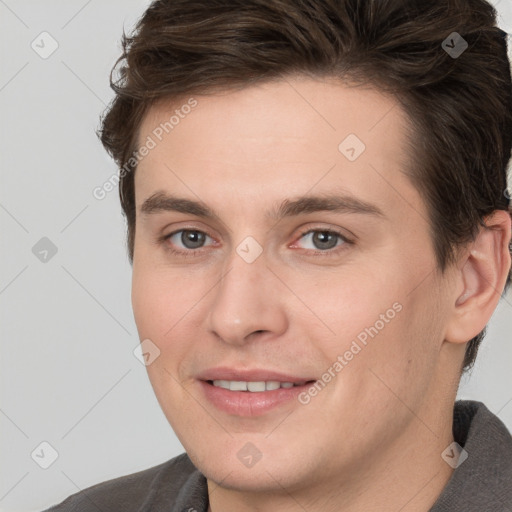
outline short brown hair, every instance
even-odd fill
[[[485,0],[156,0],[148,7],[129,38],[123,33],[122,43],[123,51],[111,73],[110,83],[116,94],[104,115],[98,136],[121,170],[119,188],[122,207],[127,220],[129,258],[132,263],[135,232],[135,205],[134,176],[137,165],[129,161],[138,144],[138,131],[148,108],[159,100],[175,101],[189,95],[236,89],[296,74],[318,77],[333,77],[371,86],[391,93],[402,105],[415,128],[408,141],[413,165],[408,175],[424,199],[429,212],[430,229],[438,267],[442,271],[455,260],[456,249],[473,240],[487,215],[496,210],[510,211],[510,197],[507,191],[507,168],[511,154],[512,136],[512,88],[506,34],[496,26],[497,11]],[[463,368],[471,367],[486,329],[468,343]],[[457,40],[467,42],[467,48],[460,56],[449,52]],[[509,272],[504,292],[512,280]]]

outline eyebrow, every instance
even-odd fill
[[[278,220],[288,217],[323,211],[329,211],[339,213],[350,213],[370,215],[385,218],[383,211],[375,205],[349,195],[324,194],[322,195],[307,195],[292,200],[286,199],[279,205],[266,212],[266,217],[270,220]],[[145,216],[162,212],[173,211],[192,215],[222,223],[218,214],[202,202],[179,197],[160,191],[158,191],[145,200],[140,208],[140,213]]]

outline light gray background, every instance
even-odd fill
[[[0,292],[2,345],[0,376],[1,380],[0,429],[1,434],[0,511],[38,511],[90,485],[158,464],[184,451],[156,402],[143,365],[132,354],[139,341],[130,305],[131,270],[124,248],[125,229],[116,190],[101,201],[94,198],[91,191],[117,172],[114,163],[108,159],[94,133],[99,124],[99,114],[113,96],[108,84],[109,72],[120,52],[119,42],[123,26],[129,30],[150,2],[139,0],[74,0],[30,1],[0,0],[0,168],[3,176],[0,197],[0,218],[2,238]],[[476,368],[463,382],[458,396],[483,401],[512,429],[512,293],[502,300],[491,322]],[[42,237],[48,237],[59,251],[45,262],[38,260],[31,249]],[[512,33],[512,0],[495,0],[504,30]],[[39,35],[46,30],[59,45],[55,52],[44,60],[30,46],[35,39],[40,53],[51,49],[51,41]],[[58,459],[46,470],[37,465],[50,460],[51,451],[39,444],[46,440],[58,453]]]

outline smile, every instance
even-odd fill
[[[316,381],[312,380],[293,382],[287,381],[248,381],[216,379],[214,380],[197,380],[206,400],[218,410],[235,417],[259,417],[274,411],[279,411],[283,406],[299,407],[298,395],[308,389]]]
[[[214,386],[233,391],[263,392],[275,390],[281,388],[289,389],[295,386],[303,386],[306,382],[297,383],[273,381],[239,381],[217,380],[207,381]]]

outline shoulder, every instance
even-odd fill
[[[102,512],[121,511],[126,512],[139,511],[144,505],[148,505],[156,498],[161,498],[164,492],[169,504],[177,496],[180,490],[192,473],[197,472],[197,470],[190,460],[188,454],[184,453],[174,458],[148,469],[99,483],[70,496],[60,503],[46,510],[45,512],[85,512],[101,510]]]
[[[454,462],[454,471],[450,480],[439,498],[430,512],[475,512],[508,510],[512,502],[512,437],[505,424],[482,403],[468,400],[455,402],[453,424],[453,436],[459,447],[459,454]]]

